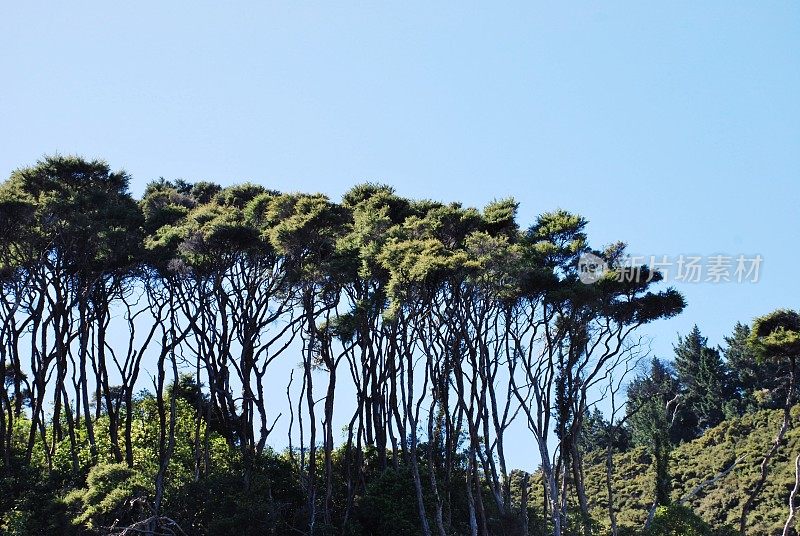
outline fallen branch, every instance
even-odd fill
[[[118,532],[112,533],[118,536],[129,536],[133,534],[144,534],[156,536],[174,536],[178,534],[185,536],[187,535],[174,520],[165,516],[154,517],[154,516],[138,522],[128,527],[120,528]],[[157,527],[162,525],[164,532],[155,530],[150,527]]]
[[[734,469],[737,464],[744,460],[748,456],[741,456],[734,461],[729,467],[718,473],[713,477],[706,480],[700,483],[687,494],[677,501],[676,505],[682,505],[697,496],[700,491],[713,484],[725,477]]]

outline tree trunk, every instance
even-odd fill
[[[578,449],[575,441],[571,441],[571,458],[574,484],[579,503],[584,536],[591,536],[592,533],[591,518],[589,511],[589,506],[584,483],[584,478],[582,466],[582,456]]]
[[[616,512],[615,510],[613,488],[613,475],[614,471],[613,458],[613,443],[610,436],[606,448],[606,481],[608,508],[608,512],[610,523],[612,536],[617,536],[618,532]]]
[[[783,529],[783,536],[789,536],[792,531],[794,519],[796,514],[797,508],[795,504],[796,497],[800,488],[800,453],[795,460],[795,484],[790,494],[788,503],[789,511],[789,515]]]
[[[523,536],[528,536],[529,532],[528,500],[529,475],[526,471],[523,476],[522,482],[521,499],[521,510],[522,532]]]

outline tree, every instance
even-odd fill
[[[720,423],[725,418],[724,409],[726,401],[730,399],[730,390],[728,380],[728,375],[725,365],[722,360],[718,349],[706,347],[701,350],[696,379],[696,390],[693,401],[699,429],[704,431]]]
[[[724,337],[726,345],[722,351],[731,375],[732,389],[740,414],[746,411],[752,411],[763,408],[777,408],[785,398],[785,383],[781,378],[785,377],[785,372],[781,370],[783,365],[779,362],[765,361],[759,362],[758,356],[753,346],[749,341],[751,332],[750,327],[744,324],[737,322],[731,335]]]
[[[749,491],[747,499],[742,508],[739,528],[741,535],[745,536],[747,517],[767,478],[769,462],[780,447],[784,437],[791,425],[790,410],[795,401],[797,362],[800,357],[800,314],[793,310],[779,309],[767,315],[756,318],[748,341],[756,355],[759,363],[771,362],[786,365],[787,373],[784,379],[786,387],[786,397],[783,409],[783,421],[772,445],[762,460],[759,477]],[[784,536],[788,533],[796,511],[794,501],[799,485],[797,482],[790,498],[790,514],[784,529]],[[800,469],[795,473],[800,480]]]
[[[516,314],[525,321],[516,321],[512,335],[514,355],[520,362],[520,380],[515,379],[514,390],[539,448],[547,483],[551,514],[557,535],[566,525],[568,476],[572,477],[580,509],[584,533],[589,534],[591,530],[588,502],[583,484],[582,457],[578,447],[582,422],[592,387],[604,381],[609,366],[626,348],[632,333],[644,324],[680,313],[685,304],[682,295],[673,289],[654,291],[653,287],[662,280],[662,275],[642,267],[625,266],[620,260],[624,257],[624,244],[615,244],[604,252],[612,268],[603,278],[591,285],[581,283],[578,272],[580,255],[587,252],[602,253],[589,248],[584,230],[587,222],[582,218],[564,211],[543,214],[528,233],[522,258],[534,264],[525,271],[519,303],[532,308]],[[550,432],[550,411],[554,406],[558,415],[557,456],[552,466],[547,438]],[[526,408],[530,401],[535,403],[536,413]]]
[[[696,324],[688,335],[679,338],[674,348],[675,354],[675,367],[682,394],[683,404],[686,409],[685,418],[681,424],[684,428],[686,439],[695,437],[724,419],[723,409],[730,390],[727,370],[718,350],[707,345],[707,338],[703,337]]]
[[[5,250],[14,252],[13,258],[4,259],[5,269],[16,271],[27,284],[17,289],[18,310],[27,316],[17,332],[13,326],[7,335],[16,339],[21,331],[26,332],[33,349],[31,400],[32,417],[27,453],[29,459],[44,416],[44,395],[52,392],[54,409],[53,422],[57,439],[62,438],[61,417],[65,415],[74,468],[78,466],[75,428],[83,418],[93,457],[97,452],[90,403],[90,374],[96,372],[96,391],[108,393],[109,388],[103,355],[106,346],[104,326],[112,304],[128,290],[131,274],[140,258],[142,215],[128,191],[129,176],[123,172],[112,172],[104,161],[86,161],[78,157],[53,156],[44,158],[34,166],[15,170],[0,189],[0,202],[5,213],[14,212],[25,226],[12,236]],[[70,400],[67,389],[70,368],[75,398]],[[47,385],[51,368],[55,368],[55,386],[50,390]],[[117,427],[113,426],[111,430],[118,458]],[[45,344],[49,337],[53,344]]]
[[[647,447],[653,459],[655,471],[653,489],[654,497],[652,510],[659,506],[665,506],[670,504],[671,483],[669,473],[669,460],[672,447],[671,431],[680,403],[680,397],[677,381],[667,366],[655,357],[651,362],[649,373],[633,380],[628,388],[627,408],[632,436],[634,443]]]
[[[332,335],[328,330],[319,328],[330,324],[342,293],[342,282],[336,274],[342,260],[337,254],[336,245],[343,233],[349,214],[341,206],[333,203],[324,195],[282,194],[271,201],[268,215],[273,225],[269,232],[271,244],[285,259],[288,282],[297,294],[300,332],[303,348],[303,386],[309,423],[309,440],[308,463],[305,465],[305,451],[301,448],[301,471],[305,470],[308,498],[308,526],[310,533],[314,534],[317,515],[317,427],[312,370],[321,363],[328,369],[328,388],[326,392],[324,446],[326,472],[330,475],[330,453],[333,448],[332,429],[333,400],[336,382],[336,369],[344,354],[333,355],[331,347]],[[325,523],[330,523],[329,496],[327,492],[323,513]],[[329,475],[325,486],[330,487]]]
[[[101,162],[55,157],[17,171],[0,188],[0,371],[0,431],[4,472],[16,479],[15,462],[34,469],[32,479],[46,476],[48,496],[79,488],[67,506],[83,528],[137,532],[231,532],[319,534],[376,530],[482,536],[546,530],[591,534],[594,528],[585,481],[587,451],[605,447],[608,457],[624,435],[614,410],[609,423],[594,410],[594,394],[611,378],[622,380],[639,343],[634,334],[642,325],[680,313],[686,303],[675,289],[660,289],[661,273],[623,265],[624,245],[615,244],[601,252],[590,247],[584,217],[561,210],[543,214],[522,231],[514,199],[495,200],[481,210],[454,203],[405,199],[383,184],[358,184],[337,203],[320,194],[280,193],[249,182],[230,186],[163,179],[150,183],[138,203],[127,193],[128,176]],[[542,461],[543,511],[528,508],[528,477],[511,472],[506,459],[507,432],[518,417],[529,428]],[[275,415],[268,381],[273,363],[298,351],[299,385],[288,378],[290,450],[278,457],[268,448],[281,414]],[[355,388],[355,402],[342,448],[336,449],[334,423],[344,365]],[[589,252],[609,259],[610,273],[590,286],[579,280],[580,257]],[[700,352],[696,379],[711,387],[719,369],[714,353]],[[393,523],[390,509],[399,498],[418,519]],[[23,486],[15,484],[3,507],[16,504]],[[669,429],[656,458],[668,462]],[[145,380],[153,395],[137,396]],[[226,491],[223,498],[212,498],[213,486]],[[238,523],[219,521],[222,511]]]

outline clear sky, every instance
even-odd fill
[[[228,183],[251,180],[279,190],[321,191],[336,199],[354,183],[369,180],[391,183],[400,194],[481,206],[495,198],[514,196],[521,202],[521,223],[528,224],[542,211],[565,207],[590,219],[589,236],[596,246],[623,239],[635,253],[662,255],[761,254],[764,260],[757,284],[676,284],[690,304],[681,317],[648,327],[656,354],[669,358],[675,337],[696,323],[715,345],[735,324],[780,307],[800,308],[800,5],[797,1],[635,2],[374,2],[129,2],[5,2],[0,9],[0,177],[55,152],[102,158],[132,174],[134,194],[158,176]]]

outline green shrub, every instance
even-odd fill
[[[79,512],[72,522],[76,525],[83,525],[93,531],[100,531],[113,526],[127,526],[148,516],[149,510],[147,500],[150,493],[150,480],[138,472],[122,463],[96,465],[89,472],[85,488],[75,490],[67,495],[64,501]]]

